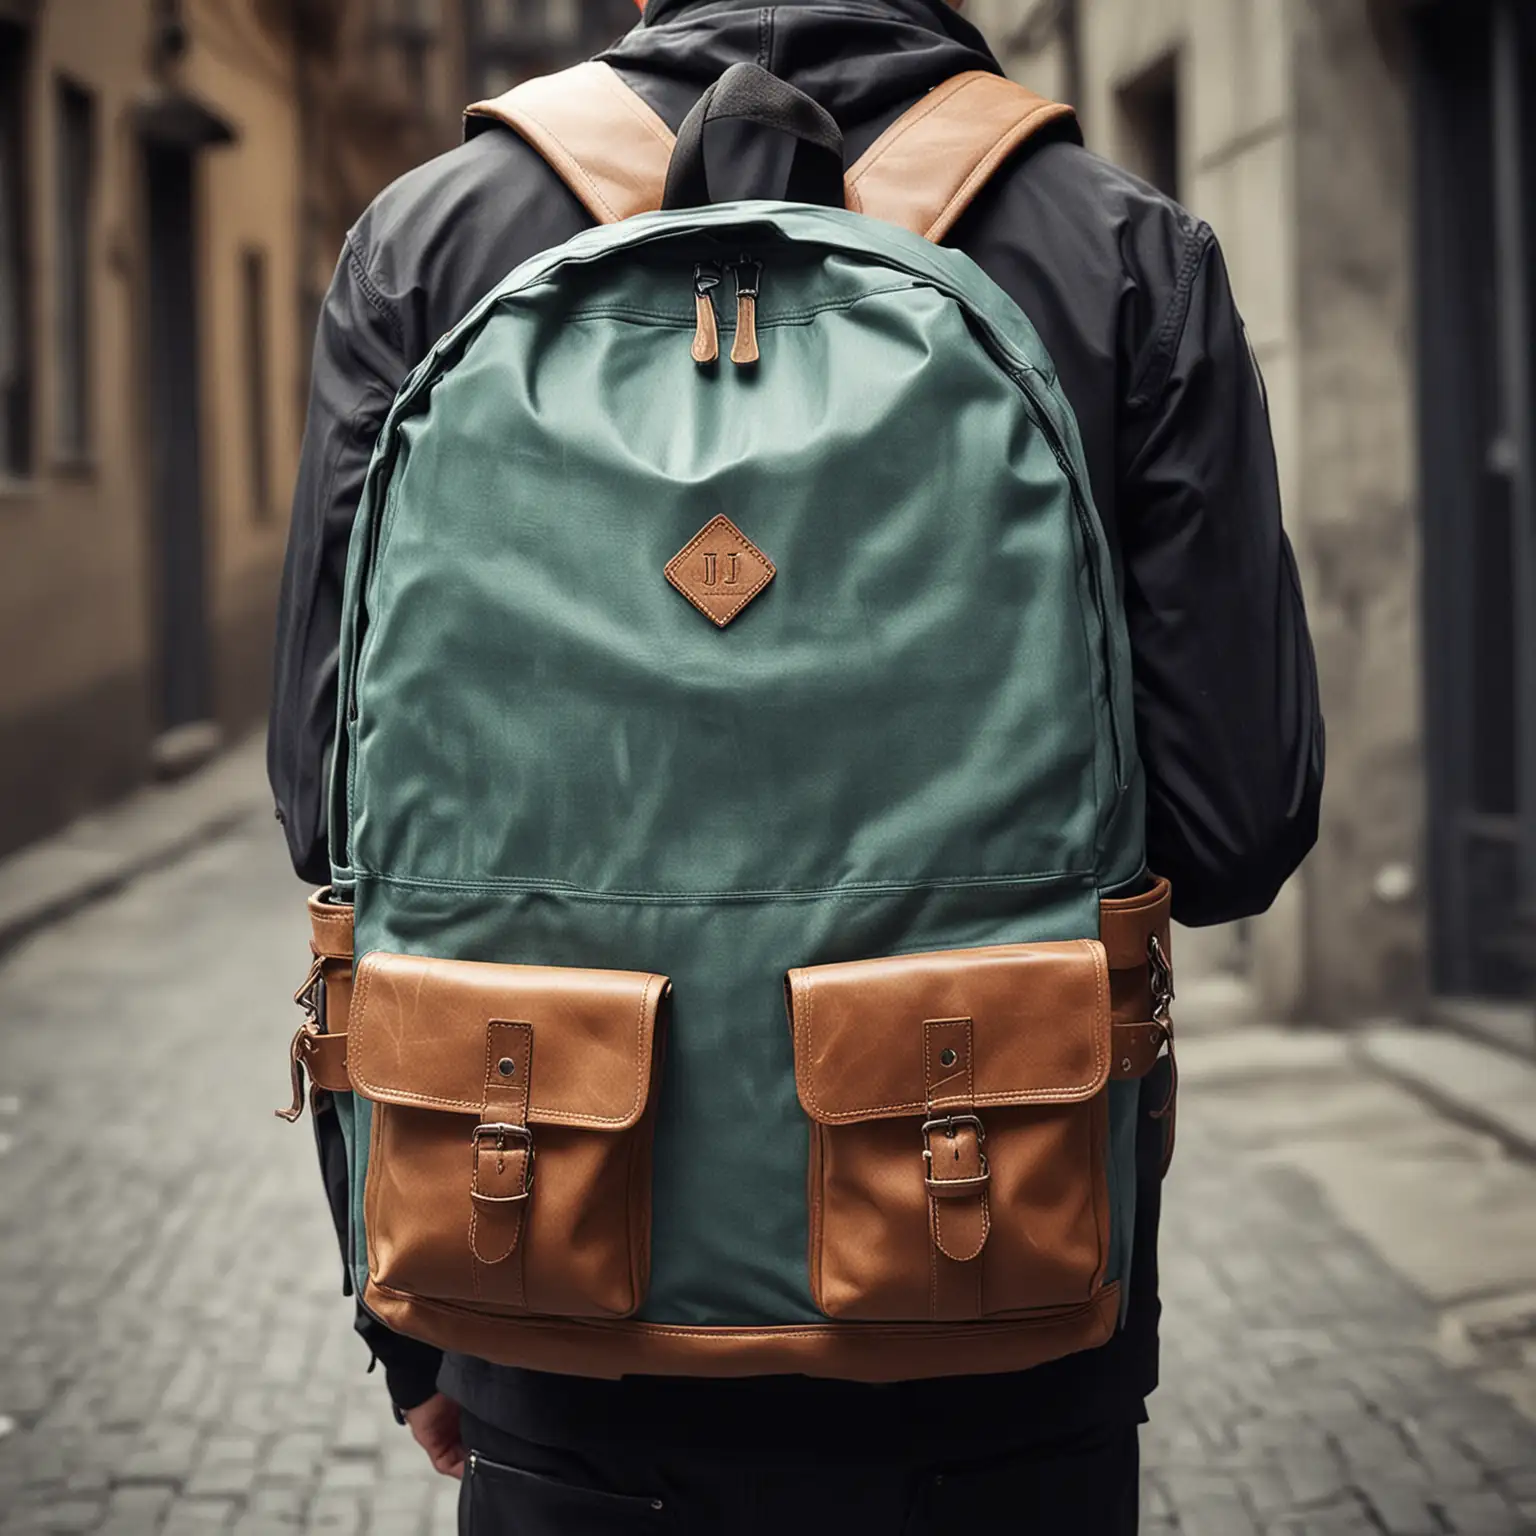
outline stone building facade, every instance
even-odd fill
[[[1531,905],[1536,899],[1536,514],[1532,467],[1531,213],[1536,204],[1536,16],[1513,0],[976,0],[972,9],[1020,79],[1079,101],[1089,144],[1170,191],[1218,231],[1269,391],[1287,511],[1313,621],[1329,735],[1329,773],[1321,845],[1270,913],[1228,940],[1227,958],[1250,968],[1272,1014],[1336,1019],[1442,1010],[1530,1045]]]

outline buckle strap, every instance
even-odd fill
[[[1139,1079],[1149,1074],[1160,1057],[1164,1046],[1171,1040],[1171,1029],[1165,1024],[1149,1021],[1142,1023],[1116,1024],[1112,1026],[1112,1044],[1111,1077],[1115,1080]]]
[[[1172,1011],[1175,993],[1171,954],[1171,887],[1165,879],[1154,878],[1148,890],[1133,897],[1105,899],[1100,905],[1100,932],[1111,970],[1111,988],[1114,1021],[1112,1075],[1117,1078],[1139,1078],[1151,1071],[1166,1044],[1170,1069],[1169,1093],[1160,1108],[1150,1111],[1153,1118],[1166,1122],[1164,1173],[1171,1159],[1178,1078]]]
[[[468,1243],[476,1261],[475,1286],[479,1285],[478,1265],[499,1265],[517,1253],[533,1188],[534,1142],[528,1123],[532,1049],[532,1025],[524,1022],[491,1021],[487,1026],[486,1072],[481,1117],[471,1136],[471,1212]],[[520,1262],[510,1288],[513,1305],[525,1306]],[[505,1294],[505,1283],[498,1279],[497,1290]]]
[[[505,1123],[483,1123],[476,1126],[471,1137],[478,1166],[482,1140],[493,1136],[496,1142],[495,1153],[503,1173],[509,1139],[518,1144],[524,1154],[521,1159],[521,1187],[509,1194],[497,1194],[476,1188],[472,1189],[472,1199],[479,1205],[503,1205],[518,1204],[527,1200],[532,1193],[534,1173],[534,1144],[531,1130],[525,1125]]]
[[[934,1250],[930,1279],[930,1314],[937,1320],[969,1319],[982,1315],[982,1269],[975,1261],[983,1253],[990,1231],[990,1171],[984,1151],[985,1128],[975,1109],[973,1020],[968,1018],[925,1020],[924,1037],[927,1118],[921,1127],[924,1184],[928,1199],[930,1236]]]
[[[926,1165],[925,1185],[934,1198],[953,1198],[974,1194],[989,1185],[991,1174],[984,1150],[985,1130],[979,1118],[973,1115],[945,1117],[927,1121],[922,1128],[924,1139],[923,1157]],[[974,1166],[975,1172],[964,1171]]]
[[[325,1020],[345,1024],[350,999],[353,946],[353,907],[330,900],[332,893],[329,887],[312,893],[307,903],[311,926],[311,964],[293,999],[305,1016],[290,1045],[289,1073],[292,1098],[289,1107],[273,1111],[277,1117],[294,1124],[302,1113],[305,1099],[304,1076],[308,1071],[312,1103],[320,1092],[346,1092],[352,1089],[346,1066],[346,1033],[321,1028],[323,1003]]]
[[[332,890],[327,886],[311,895],[307,903],[311,926],[311,950],[320,959],[352,961],[354,948],[353,907],[330,901]]]

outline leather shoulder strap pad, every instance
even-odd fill
[[[675,137],[661,118],[604,63],[588,62],[555,74],[529,80],[500,96],[466,108],[466,138],[495,121],[513,129],[539,152],[598,222],[611,223],[659,208]]]
[[[971,71],[956,76],[937,87],[888,128],[847,174],[848,207],[901,226],[935,242],[940,242],[1000,165],[1024,142],[1050,124],[1076,120],[1072,107],[1052,102],[1003,77],[984,71]]]
[[[1024,142],[1049,124],[1076,120],[1073,110],[988,71],[972,71],[953,77],[929,93],[886,130],[846,175],[847,207],[907,228],[935,242],[941,241],[997,168]],[[660,208],[675,138],[663,120],[604,63],[592,62],[525,82],[502,95],[466,109],[466,137],[496,121],[514,130],[541,154],[598,222],[610,223]]]

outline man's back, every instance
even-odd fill
[[[1018,303],[1043,337],[1080,424],[1097,508],[1113,548],[1134,651],[1138,740],[1147,771],[1149,865],[1173,880],[1177,915],[1201,923],[1261,911],[1313,840],[1322,760],[1310,650],[1280,515],[1262,396],[1211,233],[1160,196],[1063,138],[1035,144],[1002,170],[950,237]],[[346,546],[369,454],[395,388],[434,342],[514,265],[586,228],[588,216],[534,152],[509,132],[493,128],[389,188],[354,229],[321,321],[312,407],[285,586],[270,762],[296,865],[309,880],[326,880],[323,772],[335,718],[335,651]],[[959,1388],[955,1414],[932,1414],[933,1387],[872,1388],[786,1379],[734,1383],[634,1381],[616,1384],[540,1376],[450,1358],[442,1385],[480,1419],[532,1441],[580,1446],[600,1437],[784,1448],[831,1443],[876,1454],[986,1451],[1107,1425],[1134,1425],[1156,1375],[1156,1234],[1160,1124],[1144,1121],[1136,1249],[1126,1329],[1107,1347],[1014,1377],[972,1379]],[[827,0],[765,8],[724,1],[697,7],[654,0],[646,21],[607,58],[674,130],[701,90],[734,61],[757,61],[816,98],[838,118],[851,160],[924,91],[966,69],[994,67],[970,28],[930,0],[844,7]],[[368,1327],[402,1407],[427,1395],[436,1358]]]

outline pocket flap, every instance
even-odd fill
[[[666,977],[641,973],[455,961],[372,952],[359,965],[349,1024],[348,1068],[355,1090],[379,1102],[478,1114],[484,1101],[491,1022],[530,1024],[533,1061],[528,1120],[619,1131],[636,1125],[646,1109],[659,1005],[670,987]]]
[[[1110,1068],[1110,988],[1105,949],[1095,940],[944,951],[799,969],[789,972],[786,986],[794,1034],[797,1088],[802,1107],[815,1120],[827,1124],[920,1114],[926,1110],[925,1023],[968,1018],[973,1024],[972,1101],[976,1106],[1079,1102],[1093,1097],[1105,1086]]]

